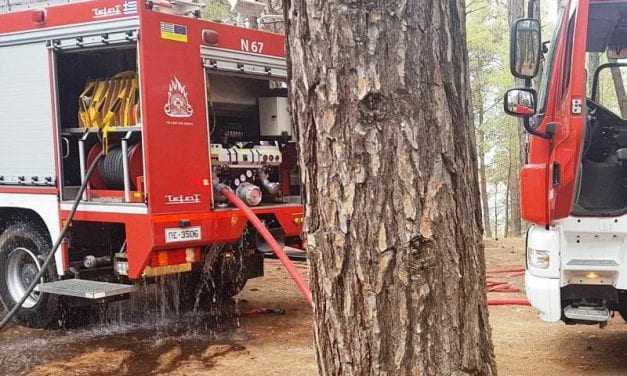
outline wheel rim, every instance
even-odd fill
[[[6,283],[8,291],[12,298],[16,303],[21,299],[41,268],[39,261],[34,253],[27,249],[22,247],[18,247],[11,251],[8,256],[6,279]],[[24,302],[22,308],[31,308],[37,304],[40,298],[40,293],[33,291]],[[41,281],[43,282],[43,277]]]

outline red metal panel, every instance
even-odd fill
[[[114,223],[123,223],[125,227],[127,244],[129,269],[129,278],[134,279],[140,278],[143,271],[149,260],[153,247],[153,241],[154,237],[149,216],[141,214],[130,214],[112,213],[90,212],[79,211],[75,214],[74,221],[80,221]],[[69,215],[69,211],[62,210],[61,215],[62,222],[63,224]]]
[[[561,94],[563,99],[560,104],[559,119],[560,124],[553,142],[554,146],[551,158],[551,168],[555,162],[560,165],[560,183],[554,189],[553,194],[549,194],[550,204],[550,222],[570,215],[574,201],[581,159],[581,153],[584,141],[586,122],[584,110],[577,114],[573,109],[573,104],[575,100],[579,101],[583,110],[586,105],[586,58],[589,0],[579,0],[579,5],[577,10],[571,61],[571,68],[569,72],[564,72],[563,79],[568,75],[570,76],[570,83],[566,91]]]
[[[0,193],[5,193],[28,194],[57,194],[59,190],[55,187],[45,187],[23,186],[0,186]]]
[[[150,212],[156,214],[183,212],[200,212],[209,210],[211,193],[208,136],[206,113],[206,96],[204,84],[204,74],[200,58],[200,32],[198,23],[193,19],[167,15],[141,9],[140,66],[140,74],[142,93],[142,114],[144,127],[145,177]],[[186,36],[186,42],[163,39],[161,29],[161,22],[168,27],[184,28]]]
[[[585,129],[584,113],[572,114],[572,100],[580,99],[585,107],[585,58],[589,1],[579,0],[572,52],[571,69],[567,72],[563,71],[565,57],[569,18],[568,14],[563,18],[553,63],[552,79],[549,83],[546,111],[539,127],[539,131],[545,131],[548,124],[553,123],[556,127],[556,133],[552,141],[530,136],[529,155],[529,163],[521,173],[521,184],[537,187],[541,184],[545,184],[545,189],[526,189],[521,186],[521,205],[529,205],[522,208],[522,217],[529,221],[548,226],[554,220],[566,217],[570,214],[575,196],[581,151]],[[553,162],[560,164],[560,182],[553,187]],[[562,84],[570,74],[570,84],[566,92],[562,92]],[[542,174],[538,171],[538,164],[544,164],[546,173]],[[566,6],[567,12],[570,7],[570,0]]]
[[[275,210],[274,212],[286,236],[299,236],[303,233],[303,229],[302,220],[304,216],[303,207],[298,207],[296,208],[292,208],[292,210],[285,209],[279,210]]]
[[[217,47],[249,52],[254,51],[269,55],[284,56],[284,38],[280,35],[213,23],[192,18],[167,15],[141,7],[140,70],[143,99],[144,144],[146,163],[146,182],[150,212],[156,214],[205,211],[209,209],[211,196],[209,148],[206,113],[206,95],[204,83],[204,70],[201,63],[200,52],[203,29],[211,29],[218,33]]]
[[[153,228],[155,247],[160,249],[165,248],[182,247],[206,245],[217,243],[229,243],[239,240],[246,224],[246,220],[238,213],[231,214],[227,213],[211,213],[211,214],[192,217],[188,215],[170,216],[167,221],[162,218],[154,217]],[[190,227],[201,226],[202,241],[197,241],[166,244],[165,235],[166,228],[177,228],[181,226],[181,220],[188,221]]]
[[[520,173],[521,216],[530,222],[544,224],[548,223],[547,211],[546,209],[548,204],[547,185],[548,176],[546,163],[539,164],[528,164],[523,167]]]
[[[201,29],[210,29],[218,32],[218,44],[212,47],[222,48],[232,50],[278,57],[286,57],[285,42],[285,38],[283,35],[266,32],[253,29],[242,28],[234,26],[198,20],[197,22]]]
[[[28,30],[39,30],[74,24],[80,24],[99,21],[133,16],[137,16],[137,6],[138,2],[134,0],[96,0],[92,1],[73,3],[65,5],[51,6],[46,9],[45,19],[43,23],[36,22],[33,18],[33,14],[38,10],[30,10],[22,11],[0,15],[0,34],[17,32]]]

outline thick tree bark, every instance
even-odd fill
[[[291,74],[290,86],[292,114],[297,125],[306,210],[306,229],[311,283],[314,299],[314,336],[318,364],[321,375],[491,375],[496,373],[486,303],[480,203],[468,81],[463,0],[403,1],[285,0]]]

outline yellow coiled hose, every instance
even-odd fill
[[[137,73],[133,71],[128,71],[117,74],[109,79],[88,81],[79,98],[79,111],[78,118],[80,128],[95,128],[100,130],[102,137],[103,149],[106,153],[108,149],[108,133],[112,127],[126,127],[135,125],[140,122],[141,116],[139,105],[139,95]]]

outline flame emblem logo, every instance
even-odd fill
[[[188,94],[186,88],[179,80],[176,76],[170,81],[168,92],[168,100],[164,107],[164,111],[168,116],[176,118],[185,118],[193,116],[193,109],[188,99]]]

